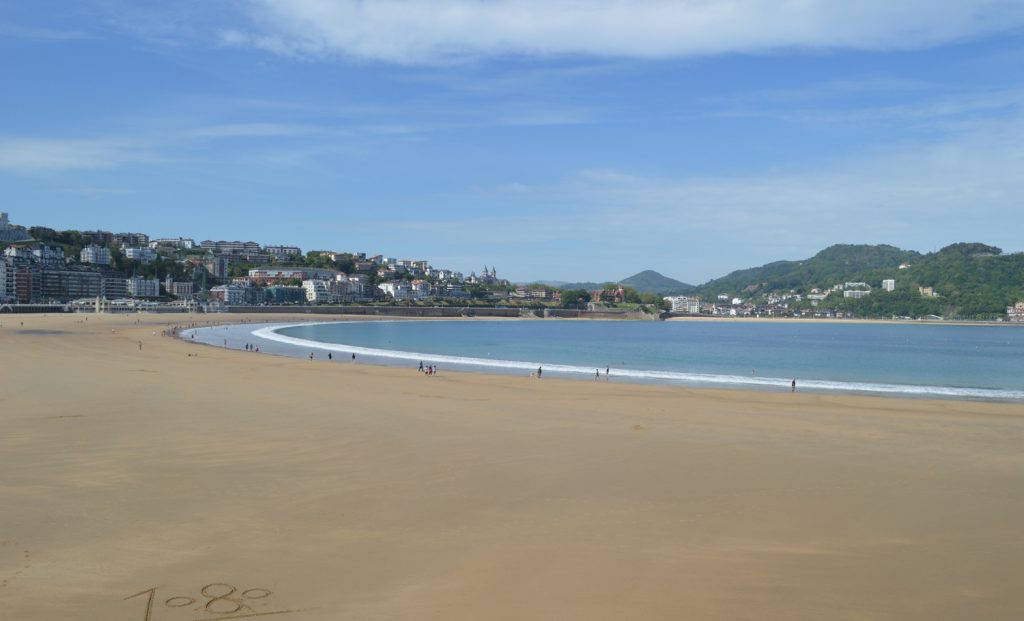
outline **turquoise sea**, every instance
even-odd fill
[[[608,368],[610,381],[654,382],[667,384],[788,390],[793,378],[801,391],[894,394],[909,396],[1024,401],[1024,329],[1010,326],[775,322],[657,322],[545,320],[507,321],[400,321],[336,322],[281,326],[238,326],[194,331],[198,342],[235,347],[257,342],[265,353],[302,356],[348,361],[354,352],[360,361],[415,367],[421,362],[447,370],[474,370],[527,375],[542,366],[546,377],[570,377],[593,380],[598,368],[603,382]]]

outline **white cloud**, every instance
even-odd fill
[[[735,53],[759,53],[787,49],[836,49],[881,50],[922,48],[1024,27],[1024,4],[1016,0],[855,0],[610,0],[586,2],[578,0],[308,0],[249,0],[246,5],[253,22],[252,29],[225,29],[221,38],[223,44],[256,46],[279,54],[320,57],[339,56],[405,63],[421,63],[500,55],[589,55],[644,58],[658,58]]]

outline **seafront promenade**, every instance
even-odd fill
[[[26,315],[0,317],[0,607],[10,619],[165,621],[268,615],[288,620],[483,619],[1018,619],[1024,617],[1024,545],[1017,534],[1024,517],[1024,405],[710,390],[446,372],[427,380],[413,369],[314,362],[195,345],[160,333],[191,322],[290,321],[297,316]]]

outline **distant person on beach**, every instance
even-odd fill
[[[606,381],[609,379],[610,369],[610,367],[606,367],[605,377]]]
[[[332,354],[330,351],[328,354],[328,359],[331,360],[333,359]]]
[[[420,361],[419,366],[419,372],[423,372],[424,370],[424,365],[422,361]]]
[[[791,383],[791,392],[795,392],[796,386],[796,381],[794,378]]]
[[[599,381],[600,377],[600,373],[599,369],[595,369],[595,381]]]
[[[312,351],[309,356],[309,359],[312,361],[314,358],[314,354]]]
[[[537,374],[537,378],[540,379],[542,375],[542,367],[538,367]]]
[[[356,358],[356,354],[354,353],[353,352],[351,358],[353,362],[354,362]]]

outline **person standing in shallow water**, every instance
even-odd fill
[[[540,379],[542,375],[542,367],[538,367],[537,374],[537,378]]]
[[[791,392],[795,392],[796,385],[796,381],[794,378],[791,383]]]

